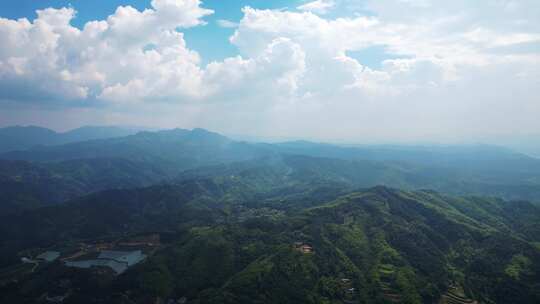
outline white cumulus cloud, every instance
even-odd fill
[[[88,22],[81,30],[69,24],[77,13],[71,8],[39,10],[37,19],[0,20],[0,100],[38,104],[57,101],[79,104],[95,102],[104,106],[105,111],[119,111],[106,116],[136,124],[147,122],[147,115],[153,111],[162,117],[159,126],[201,126],[231,132],[333,139],[342,138],[350,141],[424,139],[452,139],[540,129],[540,72],[540,33],[540,3],[532,0],[514,1],[485,0],[481,2],[420,0],[370,0],[362,2],[351,0],[321,0],[309,2],[295,9],[269,10],[245,7],[239,24],[224,20],[217,21],[218,26],[236,28],[229,41],[238,49],[239,55],[202,66],[200,55],[186,44],[182,29],[205,25],[205,17],[213,13],[198,0],[153,0],[149,9],[141,11],[129,6],[121,6],[107,19]],[[361,52],[374,47],[385,50],[378,68],[370,68],[373,59]],[[345,8],[359,8],[359,13],[340,18],[326,13]]]
[[[321,14],[325,14],[330,10],[335,7],[335,2],[332,0],[317,0],[315,1],[309,2],[304,4],[300,6],[298,6],[298,9],[304,11],[309,11],[315,13]]]
[[[200,90],[198,81],[200,74],[198,54],[186,48],[182,33],[177,32],[176,28],[193,27],[204,23],[202,18],[212,13],[211,10],[200,8],[200,0],[152,0],[152,9],[139,11],[129,6],[118,7],[115,13],[105,20],[88,22],[81,31],[69,24],[76,12],[71,8],[38,10],[38,18],[31,22],[26,19],[12,20],[0,18],[0,85],[3,89],[0,98],[7,99],[42,99],[46,97],[63,100],[76,100],[92,98],[129,101],[135,98],[142,99],[149,96],[166,99],[172,96],[197,95]],[[125,95],[132,90],[138,95]]]

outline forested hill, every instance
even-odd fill
[[[429,189],[459,195],[485,195],[510,199],[521,199],[537,201],[540,196],[540,160],[504,149],[490,146],[436,146],[432,147],[378,146],[347,147],[305,142],[296,142],[277,144],[260,144],[235,141],[219,134],[201,129],[187,130],[176,129],[154,132],[141,132],[128,136],[78,142],[63,145],[34,147],[30,149],[0,154],[0,160],[22,160],[51,171],[52,175],[75,180],[81,183],[79,195],[103,189],[94,185],[96,181],[92,176],[104,176],[107,185],[110,177],[113,187],[142,186],[184,176],[216,176],[228,171],[235,171],[264,166],[266,171],[286,170],[292,177],[301,178],[309,177],[361,187],[380,185],[409,189]],[[14,170],[8,179],[12,181],[20,174]],[[130,182],[121,182],[115,177],[126,177]],[[133,172],[140,166],[140,180]],[[28,187],[23,179],[17,187]],[[107,171],[97,169],[102,167],[105,159]]]
[[[146,303],[158,297],[162,299],[186,297],[192,303],[435,303],[452,288],[463,289],[464,297],[487,303],[537,303],[539,299],[540,265],[540,208],[526,202],[515,202],[477,197],[451,197],[431,191],[401,191],[384,187],[378,187],[345,193],[327,188],[269,192],[262,196],[246,194],[233,178],[226,180],[190,180],[174,185],[101,192],[65,205],[42,208],[0,221],[4,250],[16,247],[25,248],[33,246],[48,247],[54,243],[154,231],[165,231],[171,242],[150,257],[148,261],[103,284],[82,284],[70,303],[96,302],[121,303],[128,297],[132,303]],[[21,282],[1,291],[7,299],[35,299],[48,283],[72,277],[75,273],[60,269],[44,270]],[[311,250],[304,252],[298,244],[310,246]]]
[[[540,303],[540,160],[500,148],[484,146],[424,147],[350,147],[304,142],[273,144],[239,142],[203,129],[186,130],[176,129],[29,148],[0,154],[0,296],[0,303],[42,303],[58,294],[64,303],[365,303]],[[64,261],[97,260],[104,249],[142,251],[147,258],[123,273],[113,273],[104,265],[84,270],[67,267]],[[48,263],[38,257],[45,251],[59,252],[59,260]]]
[[[29,209],[65,202],[71,199],[94,192],[109,189],[138,187],[147,186],[167,180],[167,174],[157,166],[153,166],[147,163],[131,161],[126,159],[110,158],[92,158],[88,159],[67,160],[62,162],[48,163],[33,163],[21,161],[0,160],[0,192],[2,196],[0,204],[0,214],[10,214]]]

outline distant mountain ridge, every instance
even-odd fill
[[[26,150],[9,152],[0,154],[0,159],[33,161],[34,162],[53,162],[80,159],[97,158],[120,158],[140,162],[146,162],[167,169],[176,174],[184,170],[203,166],[258,158],[273,152],[258,146],[240,142],[235,142],[222,135],[202,129],[187,130],[183,129],[173,129],[154,132],[144,131],[129,136],[84,141],[54,146],[41,146]]]
[[[0,153],[17,150],[23,150],[38,146],[43,146],[58,145],[82,141],[125,136],[133,134],[139,131],[139,129],[110,126],[88,126],[82,127],[65,132],[57,132],[46,128],[34,126],[14,126],[10,127],[0,128]]]
[[[144,172],[161,172],[164,179],[174,178],[186,170],[192,170],[190,174],[197,176],[206,175],[214,177],[229,171],[236,171],[243,166],[263,166],[266,177],[275,176],[281,170],[295,169],[295,178],[336,182],[347,185],[365,187],[383,185],[408,189],[430,189],[460,195],[472,194],[497,196],[509,199],[524,199],[537,201],[540,196],[540,160],[503,148],[484,145],[455,146],[344,146],[300,141],[272,144],[239,142],[217,133],[202,129],[174,129],[151,132],[143,131],[127,136],[83,141],[53,146],[37,146],[26,150],[0,153],[0,160],[19,160],[37,163],[51,163],[81,160],[104,159],[124,160],[143,168]],[[122,176],[126,166],[115,161],[109,165],[119,166],[120,170],[112,170]],[[88,162],[75,162],[69,167],[76,173],[78,166],[88,166]],[[261,159],[274,159],[279,161],[270,163]],[[156,173],[149,173],[154,182]],[[273,182],[285,182],[276,177]],[[242,161],[248,163],[239,166]]]

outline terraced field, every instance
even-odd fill
[[[478,302],[474,300],[468,298],[465,294],[462,287],[458,286],[451,286],[447,292],[442,296],[440,302],[439,300],[439,304],[478,304]]]
[[[388,301],[392,303],[401,303],[402,298],[399,292],[395,287],[395,270],[393,265],[387,264],[382,264],[379,267],[380,287],[383,293],[383,297]]]

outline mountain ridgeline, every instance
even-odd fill
[[[33,126],[16,126],[12,127],[0,128],[0,152],[6,152],[16,150],[21,150],[41,146],[57,145],[96,139],[101,139],[126,136],[137,133],[137,129],[133,128],[111,127],[106,127],[90,126],[78,128],[67,132],[61,133],[45,128]]]
[[[17,141],[17,136],[0,155],[0,281],[0,303],[41,303],[59,300],[67,303],[414,303],[540,303],[540,160],[498,147],[486,146],[413,147],[409,146],[342,146],[305,142],[272,144],[239,142],[203,129],[186,130],[176,129],[58,142]],[[65,262],[98,252],[104,248],[122,248],[140,245],[147,258],[121,274],[109,273],[106,268],[78,269],[66,266]],[[46,250],[58,252],[61,258],[51,263],[35,262],[37,254]],[[157,235],[162,241],[134,241],[147,234]]]
[[[10,191],[1,209],[14,208],[58,203],[82,195],[110,188],[121,188],[143,186],[194,176],[214,177],[247,168],[269,171],[286,176],[336,183],[353,187],[369,187],[380,185],[406,189],[428,189],[460,195],[469,194],[493,196],[509,199],[522,199],[537,201],[540,196],[540,160],[501,148],[488,146],[432,147],[405,147],[383,146],[349,147],[303,142],[294,142],[279,144],[265,144],[237,142],[219,134],[200,129],[189,130],[176,129],[156,132],[140,132],[130,136],[83,141],[60,145],[38,146],[25,150],[7,152],[0,154],[0,187]]]

